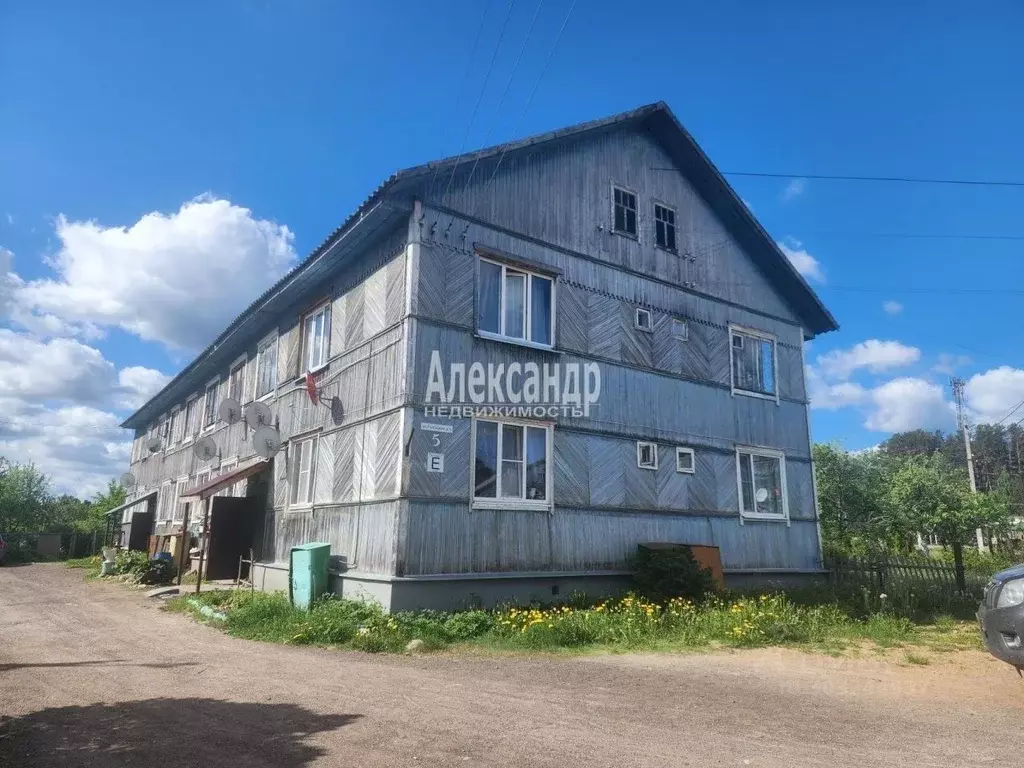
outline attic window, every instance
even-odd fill
[[[654,208],[655,230],[655,240],[658,247],[674,252],[677,250],[676,237],[675,211],[669,207],[655,203]]]
[[[676,447],[676,471],[679,473],[685,473],[692,474],[695,472],[694,451],[692,448],[682,447]]]
[[[678,318],[673,318],[671,325],[671,333],[674,338],[681,341],[688,341],[688,325],[686,321]]]
[[[732,373],[732,389],[734,394],[749,395],[777,400],[775,357],[775,338],[769,334],[751,329],[730,327],[730,350]]]
[[[619,187],[613,187],[614,211],[613,232],[636,237],[638,233],[637,222],[637,199],[636,194]]]
[[[637,307],[635,311],[635,320],[634,327],[640,330],[648,332],[652,332],[652,319],[650,310],[643,308]]]
[[[658,453],[656,443],[641,441],[637,441],[637,466],[642,469],[657,470],[658,466]]]

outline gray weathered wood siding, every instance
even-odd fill
[[[332,542],[334,554],[342,554],[374,572],[389,573],[393,569],[400,483],[402,405],[406,398],[406,229],[402,227],[378,242],[350,266],[330,276],[321,290],[278,319],[278,388],[266,399],[286,445],[275,457],[262,539],[264,560],[285,559],[292,545],[318,540]],[[186,476],[191,486],[200,472],[211,471],[215,476],[222,464],[255,458],[246,425],[219,424],[202,434],[211,436],[220,448],[220,459],[204,464],[195,459],[191,440],[132,462],[139,493]],[[317,376],[324,400],[338,395],[345,413],[340,426],[333,423],[328,408],[310,402],[300,372],[301,314],[328,298],[331,302],[330,363]],[[289,509],[288,464],[289,438],[320,434],[313,507]],[[253,400],[256,346],[266,333],[252,339],[248,349],[243,405]],[[219,398],[227,397],[227,370],[220,371]],[[136,457],[142,457],[148,432],[136,436]],[[176,493],[173,482],[163,493]]]
[[[492,183],[490,163],[481,163],[467,186],[468,167],[458,174],[445,195],[447,178],[442,177],[425,196],[425,202],[462,212],[491,223],[635,272],[659,277],[677,284],[690,283],[701,292],[796,322],[794,311],[787,306],[682,174],[672,168],[674,163],[652,137],[635,129],[621,128],[598,135],[590,134],[505,156]],[[611,233],[612,183],[638,193],[638,239]],[[654,247],[653,201],[675,208],[679,255]],[[440,233],[449,220],[442,216],[438,229]],[[451,233],[461,233],[461,227],[452,226]]]
[[[790,527],[769,522],[737,524],[735,517],[679,516],[637,512],[621,513],[582,509],[557,510],[554,514],[524,510],[471,511],[467,502],[437,502],[409,501],[407,546],[401,570],[405,575],[529,571],[581,571],[597,569],[622,569],[639,541],[667,541],[719,546],[726,569],[767,569],[774,568],[811,569],[817,567],[818,551],[816,527],[814,521],[794,521]]]

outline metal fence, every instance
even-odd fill
[[[53,560],[86,557],[99,553],[104,544],[104,534],[100,531],[89,533],[7,533],[0,531],[0,535],[7,544],[7,562],[23,562]]]

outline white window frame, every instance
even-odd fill
[[[222,475],[230,472],[236,469],[239,463],[236,456],[222,462],[219,468],[218,474]],[[234,496],[235,487],[239,481],[235,481],[237,482],[218,491],[214,496]]]
[[[182,442],[184,427],[182,421],[184,417],[184,413],[180,407],[176,406],[171,411],[169,417],[170,426],[169,429],[169,446],[175,446]]]
[[[181,497],[188,489],[188,475],[177,478],[174,487],[174,498],[171,518],[172,522],[183,522],[184,518],[184,506],[187,502],[182,502]]]
[[[280,351],[279,346],[279,335],[276,330],[258,342],[256,351],[252,391],[252,400],[260,400],[271,397],[276,392],[277,386],[278,356]],[[260,379],[260,364],[262,359],[261,354],[271,346],[275,347],[274,364],[271,368],[272,376],[272,383],[269,389],[263,393],[259,393]]]
[[[758,520],[783,522],[789,527],[790,521],[788,498],[788,488],[786,470],[786,458],[783,452],[772,449],[749,446],[736,446],[735,463],[738,498],[738,506],[741,524],[744,520]],[[751,463],[750,470],[752,479],[754,477],[753,456],[775,459],[779,461],[781,491],[782,489],[782,514],[780,515],[744,510],[741,464],[744,456],[748,456]]]
[[[200,433],[213,430],[217,424],[217,409],[219,406],[220,398],[219,394],[220,376],[209,381],[204,388],[203,401],[203,407],[200,419]],[[207,423],[207,417],[209,394],[211,389],[215,390],[217,399],[213,410],[211,422]]]
[[[671,317],[670,330],[672,337],[680,341],[689,342],[689,325],[687,320],[677,317]],[[676,328],[676,324],[681,324],[682,328],[682,332],[677,332]]]
[[[184,411],[183,435],[182,444],[186,444],[192,441],[201,428],[201,423],[203,416],[203,410],[199,395],[195,394],[188,398],[185,405]],[[194,403],[196,410],[195,416],[196,422],[190,430],[188,415],[188,410]]]
[[[233,362],[229,368],[228,375],[226,379],[226,398],[231,398],[231,380],[232,376],[237,370],[241,369],[241,381],[237,400],[240,404],[245,402],[246,388],[246,379],[247,355],[243,354]]]
[[[470,467],[470,495],[472,508],[486,510],[518,509],[550,512],[553,508],[553,442],[554,436],[553,423],[549,422],[518,419],[498,419],[473,417],[471,425]],[[524,449],[523,454],[523,469],[522,473],[524,488],[526,480],[526,426],[546,431],[545,469],[545,499],[541,500],[501,496],[502,434],[501,425],[523,426]],[[475,473],[477,442],[477,427],[479,422],[486,422],[498,424],[495,489],[495,497],[475,497],[476,484]]]
[[[636,453],[637,467],[644,470],[648,470],[657,471],[658,467],[658,444],[650,441],[636,441]],[[651,449],[653,458],[653,464],[642,462],[642,450],[649,447]]]
[[[695,452],[693,448],[681,446],[676,446],[676,473],[695,474]],[[680,458],[685,455],[690,456],[689,468],[683,467],[680,462]]]
[[[161,483],[158,500],[157,519],[158,522],[163,522],[171,520],[173,515],[173,506],[175,499],[173,498],[174,486],[171,480],[166,480]]]
[[[310,372],[316,372],[325,367],[330,360],[331,322],[330,316],[332,304],[331,300],[325,300],[307,312],[302,314],[300,329],[300,353],[302,357],[300,375]],[[307,345],[309,341],[307,330],[307,324],[311,319],[315,319],[319,315],[324,315],[324,329],[322,338],[323,342],[317,364],[312,364],[311,355],[311,350]]]
[[[653,333],[653,314],[650,309],[642,307],[635,307],[634,318],[634,328],[647,333]],[[643,326],[640,319],[645,314],[647,318],[647,327]]]
[[[621,184],[613,182],[611,196],[611,231],[615,234],[639,241],[641,228],[640,223],[640,197],[636,191]],[[634,208],[636,231],[631,233],[625,229],[617,229],[615,225],[615,190],[632,195],[634,198]],[[626,222],[626,217],[624,214],[624,226]]]
[[[157,434],[161,440],[160,450],[166,451],[170,446],[170,420],[168,414],[163,414],[160,419],[157,428]]]
[[[553,349],[556,337],[557,299],[557,282],[554,275],[549,274],[478,255],[478,262],[476,279],[476,303],[481,302],[479,263],[484,262],[501,268],[499,300],[499,333],[480,328],[480,319],[479,306],[475,306],[475,324],[478,335],[491,339],[543,349]],[[523,338],[507,335],[505,325],[506,276],[509,269],[526,276],[525,285],[525,314]],[[531,340],[532,328],[532,283],[533,279],[542,279],[551,283],[551,300],[549,333],[550,343],[545,343]]]
[[[319,432],[299,439],[293,439],[289,441],[288,462],[288,505],[290,509],[308,508],[313,506],[315,498],[316,476],[316,466],[319,456]],[[302,473],[301,464],[306,445],[314,445],[314,452],[310,460],[304,498],[300,500],[298,484],[299,477]]]
[[[655,246],[661,250],[674,254],[678,253],[678,229],[677,222],[678,214],[676,209],[658,200],[653,200],[652,205],[653,241]],[[664,209],[672,214],[672,224],[662,221],[666,230],[666,242],[668,226],[672,228],[675,242],[675,247],[658,243],[657,234],[657,226],[659,222],[658,213],[658,208]]]
[[[779,402],[779,391],[777,341],[775,336],[766,332],[737,325],[729,324],[730,389],[733,395],[741,395]],[[772,394],[744,389],[736,387],[734,338],[738,336],[745,337],[751,337],[759,341],[770,341],[772,345],[772,374],[775,392]]]

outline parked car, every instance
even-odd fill
[[[0,536],[0,565],[4,564],[6,560],[7,555],[8,551],[8,547],[1,534]]]
[[[1024,637],[1024,565],[1017,565],[994,575],[986,587],[982,604],[979,608],[977,616],[985,644],[991,654],[1017,668],[1019,675],[1024,667],[1024,647],[1021,642]]]

